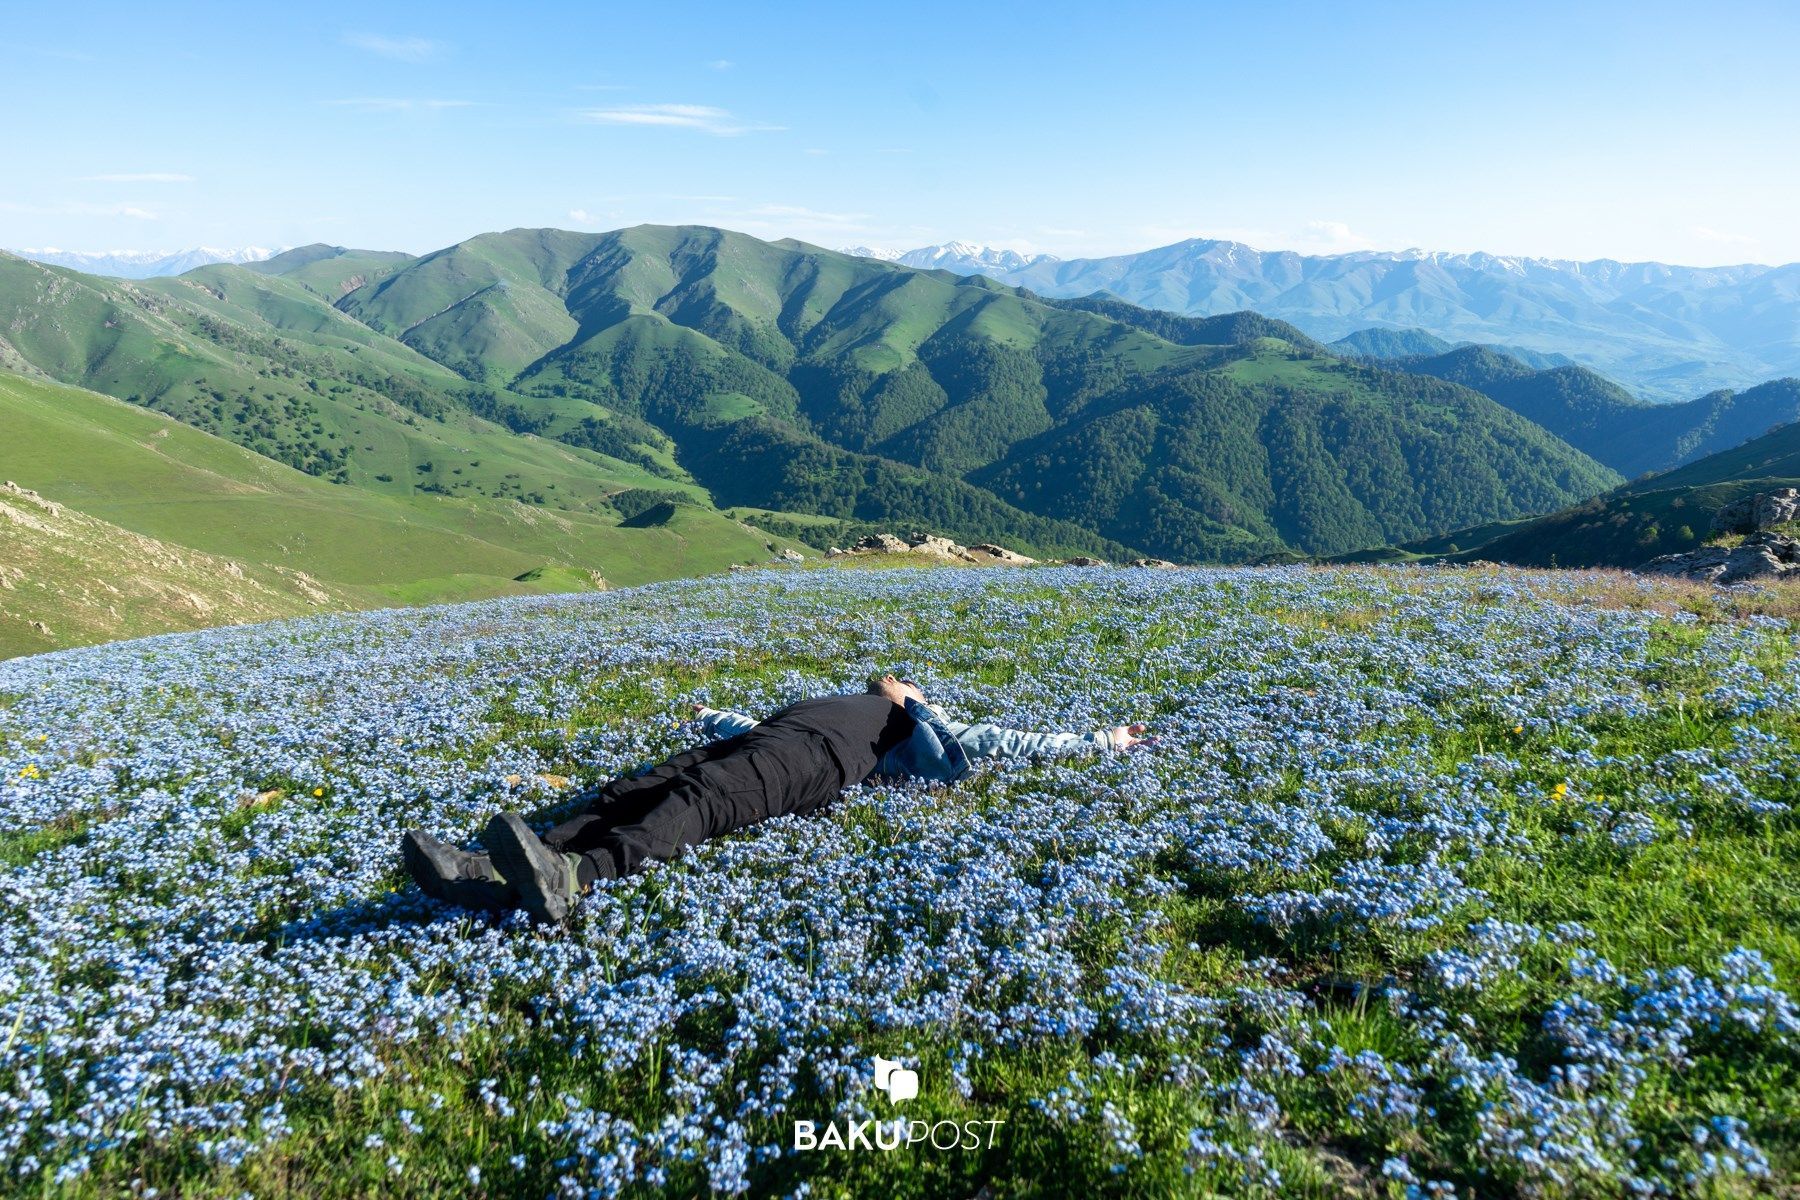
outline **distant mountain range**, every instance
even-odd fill
[[[1315,338],[1329,342],[1366,329],[1419,330],[1451,343],[1499,344],[1539,354],[1560,355],[1608,375],[1645,400],[1682,400],[1719,388],[1739,388],[1776,376],[1800,374],[1800,264],[1703,268],[1597,260],[1589,262],[1413,250],[1316,255],[1261,251],[1229,240],[1195,239],[1143,252],[1102,258],[1030,257],[954,242],[891,256],[902,264],[989,276],[1046,296],[1066,297],[1105,292],[1137,305],[1205,316],[1248,309],[1289,321]]]
[[[629,519],[614,494],[665,491],[701,508],[751,509],[767,529],[819,542],[872,526],[936,532],[1043,552],[1242,562],[1284,553],[1330,553],[1549,510],[1617,484],[1614,472],[1471,387],[1343,358],[1286,323],[1247,313],[1200,320],[1107,300],[1043,300],[980,276],[956,276],[704,227],[641,227],[602,234],[530,229],[483,235],[422,257],[310,245],[249,266],[211,265],[172,279],[108,280],[0,255],[0,364],[133,400],[326,480],[385,494],[520,499],[540,508]]]
[[[218,263],[242,264],[263,261],[281,252],[280,248],[248,246],[235,248],[197,247],[176,251],[143,251],[121,250],[101,252],[68,251],[51,248],[10,250],[16,256],[103,276],[137,279],[178,275],[202,266]]]

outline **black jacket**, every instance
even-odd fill
[[[774,748],[799,742],[821,744],[827,752],[834,772],[833,791],[861,782],[873,772],[884,755],[909,739],[917,722],[905,710],[884,697],[871,694],[853,694],[806,699],[782,709],[743,734],[746,747]]]

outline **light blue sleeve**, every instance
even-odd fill
[[[988,723],[965,724],[956,722],[947,722],[949,730],[969,757],[1005,758],[1104,751],[1112,748],[1108,730],[1099,730],[1087,733],[1057,732],[1042,733],[1008,728]]]
[[[700,711],[697,718],[707,734],[715,739],[723,739],[738,735],[756,726],[759,722],[748,716],[740,713],[703,707]]]

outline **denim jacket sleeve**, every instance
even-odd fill
[[[1111,738],[1108,730],[1098,730],[1086,733],[1058,732],[1042,733],[1008,728],[988,723],[966,724],[948,721],[948,729],[970,758],[1005,758],[1090,752],[1111,749]]]
[[[756,720],[743,714],[730,711],[702,707],[697,718],[705,732],[716,740],[731,737],[745,732],[759,724]]]

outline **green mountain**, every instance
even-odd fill
[[[1330,343],[1333,351],[1349,356],[1383,360],[1416,357],[1426,357],[1446,353],[1454,348],[1455,343],[1420,329],[1371,327],[1355,331]]]
[[[1342,556],[1345,561],[1441,560],[1454,561],[1487,560],[1529,566],[1585,567],[1590,566],[1635,567],[1659,555],[1692,550],[1709,540],[1712,517],[1723,506],[1753,494],[1783,487],[1800,487],[1800,423],[1791,423],[1735,447],[1663,473],[1642,478],[1611,492],[1536,519],[1497,523],[1413,542],[1398,548]]]
[[[1778,425],[1800,419],[1800,379],[1775,380],[1740,392],[1720,391],[1680,404],[1651,404],[1636,399],[1612,381],[1586,368],[1571,365],[1539,370],[1493,348],[1469,346],[1431,357],[1402,359],[1385,364],[1395,369],[1446,379],[1480,391],[1628,477],[1671,468],[1739,444]]]
[[[576,397],[655,425],[677,444],[679,462],[723,504],[757,505],[842,518],[927,523],[972,537],[1004,537],[998,519],[1038,542],[1072,528],[1171,558],[1241,560],[1291,549],[1345,549],[1378,532],[1390,538],[1554,506],[1616,482],[1611,473],[1471,390],[1344,363],[1290,327],[1247,313],[1202,321],[1143,311],[1103,297],[1052,303],[983,278],[924,271],[706,228],[640,227],[596,236],[525,229],[483,236],[424,257],[339,302],[346,313],[475,382],[533,396]]]
[[[0,371],[0,478],[17,486],[0,494],[0,565],[0,656],[140,634],[337,608],[430,602],[630,584],[709,571],[768,557],[772,538],[693,503],[672,504],[660,521],[628,520],[617,512],[560,512],[509,500],[387,495],[310,476],[149,409],[78,389]]]
[[[769,527],[817,538],[860,524],[929,529],[967,540],[999,540],[1033,551],[1242,561],[1294,551],[1329,553],[1553,509],[1617,483],[1612,472],[1484,395],[1455,383],[1345,361],[1286,324],[1247,312],[1203,319],[1151,312],[1102,296],[1050,302],[984,278],[915,269],[702,227],[643,227],[600,234],[525,229],[484,235],[418,258],[314,245],[248,268],[212,266],[175,278],[128,283],[0,257],[0,362],[144,404],[327,481],[393,497],[524,500],[539,510],[617,520],[620,494],[671,493],[700,505],[764,510]]]

